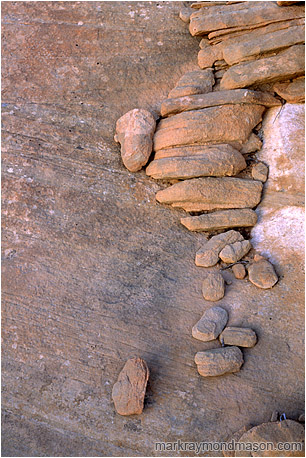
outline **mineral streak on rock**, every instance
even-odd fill
[[[117,120],[116,127],[116,133],[114,137],[115,141],[121,143],[121,152],[122,160],[126,168],[131,172],[135,172],[141,169],[147,162],[152,151],[152,141],[156,125],[155,120],[151,113],[146,110],[140,109],[135,109],[130,111]]]
[[[250,250],[252,246],[249,240],[244,240],[242,241],[238,241],[232,244],[230,244],[224,247],[221,251],[219,255],[222,261],[223,261],[227,263],[234,263],[238,261],[244,257]]]
[[[241,347],[252,347],[256,344],[257,340],[256,334],[253,330],[249,328],[235,327],[226,327],[222,332],[219,337],[220,341],[222,341],[226,345],[231,345]]]
[[[273,90],[285,100],[290,103],[305,103],[305,77],[304,77],[293,80],[292,82],[279,82],[274,84]]]
[[[209,309],[205,312],[201,318],[195,325],[192,329],[192,335],[195,339],[203,341],[211,341],[216,339],[220,334],[226,325],[228,320],[228,314],[226,310],[220,307],[216,306]]]
[[[141,414],[143,410],[144,399],[147,383],[149,376],[149,370],[145,361],[139,357],[137,358],[132,358],[128,360],[120,373],[118,377],[118,381],[114,384],[112,392],[112,398],[114,402],[117,413],[121,415],[128,415]]]
[[[185,96],[189,96],[195,94],[203,94],[211,91],[215,81],[213,69],[210,68],[205,70],[198,70],[186,73],[180,79],[177,84],[175,88],[171,90],[168,96],[170,98],[175,98]]]
[[[200,375],[206,377],[219,376],[223,375],[227,373],[234,373],[239,371],[244,361],[242,352],[238,347],[234,346],[226,347],[208,350],[196,353],[195,358],[195,363],[197,364],[197,368]]]
[[[260,259],[252,263],[247,267],[248,270],[249,280],[256,286],[263,289],[267,289],[271,288],[275,285],[278,280],[278,276],[275,272],[273,265],[265,259]]]
[[[254,166],[253,167],[251,171],[252,175],[253,178],[262,182],[266,182],[268,175],[268,168],[263,162],[259,162]]]
[[[219,260],[219,254],[222,249],[227,245],[234,242],[243,240],[243,236],[239,232],[231,230],[212,237],[196,254],[195,261],[195,265],[202,267],[210,267],[215,265]]]
[[[257,216],[256,212],[250,209],[236,209],[232,210],[217,211],[212,213],[203,214],[199,216],[192,216],[181,218],[181,222],[188,230],[193,231],[212,231],[231,228],[238,227],[251,227],[255,225],[257,221]]]
[[[232,270],[234,274],[235,278],[240,279],[244,279],[246,275],[246,270],[243,264],[239,263],[232,266]]]
[[[205,300],[210,301],[217,301],[223,298],[224,297],[225,289],[225,284],[224,280],[222,276],[219,272],[212,272],[214,273],[209,273],[202,283],[202,293]]]

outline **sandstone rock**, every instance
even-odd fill
[[[238,261],[244,257],[250,250],[252,246],[249,240],[245,240],[241,241],[238,241],[232,244],[228,245],[223,248],[219,254],[219,256],[222,260],[223,261],[227,263],[234,263]]]
[[[179,16],[182,21],[186,23],[189,23],[190,21],[190,17],[193,12],[192,8],[184,7],[180,10]]]
[[[227,347],[219,348],[196,353],[195,360],[199,374],[205,377],[219,376],[223,375],[227,373],[234,373],[239,371],[243,363],[243,355],[241,351],[238,347],[232,346]]]
[[[155,160],[163,158],[178,157],[186,157],[202,155],[206,155],[207,153],[212,154],[217,154],[221,152],[225,152],[231,154],[233,150],[232,146],[227,144],[223,144],[211,145],[207,144],[205,145],[186,145],[179,147],[166,148],[156,152],[154,158]]]
[[[227,345],[231,345],[241,347],[252,347],[256,344],[257,340],[256,334],[253,330],[249,328],[233,327],[226,327],[222,332],[219,337],[220,341]]]
[[[278,280],[278,278],[275,272],[274,268],[270,262],[265,259],[261,259],[254,262],[247,267],[249,276],[249,280],[256,286],[263,289],[268,289],[273,287]]]
[[[248,90],[249,89],[238,89],[234,90],[212,92],[204,95],[194,95],[164,100],[161,106],[161,114],[163,117],[182,112],[217,106],[232,104],[253,104],[262,105],[266,107],[278,106],[282,103],[270,94],[264,92]]]
[[[272,89],[285,100],[290,103],[305,103],[305,77],[296,79],[291,82],[275,83]]]
[[[179,182],[163,190],[157,192],[156,197],[157,201],[161,203],[171,204],[175,207],[180,207],[188,211],[201,211],[223,209],[255,207],[260,201],[262,189],[262,183],[258,181],[227,177],[223,178],[218,178],[206,177],[204,178],[196,178],[189,180]]]
[[[229,104],[227,105],[207,108],[180,113],[160,121],[154,136],[154,150],[157,151],[161,149],[177,146],[199,143],[228,143],[237,142],[241,144],[245,142],[249,137],[252,130],[262,119],[262,115],[265,109],[262,105],[251,105],[243,104],[239,105]]]
[[[252,428],[242,435],[238,443],[242,448],[242,444],[246,444],[246,451],[236,450],[235,455],[237,457],[257,456],[260,457],[271,457],[278,456],[282,457],[289,456],[293,457],[298,456],[304,456],[304,438],[305,430],[303,425],[293,420],[285,420],[280,422],[268,422]],[[300,451],[293,450],[289,451],[285,450],[279,451],[277,447],[279,443],[299,443],[301,447]],[[247,449],[249,443],[273,443],[274,450],[268,447],[264,450],[257,450],[254,448],[250,453],[250,447]]]
[[[304,2],[296,1],[277,1],[277,5],[280,6],[293,6],[291,5],[298,4],[302,3]]]
[[[192,95],[195,94],[201,94],[211,92],[215,80],[212,68],[204,70],[200,70],[189,72],[183,75],[177,83],[175,88],[171,90],[168,96],[169,98],[173,98]]]
[[[151,162],[146,170],[146,174],[156,179],[185,179],[204,176],[213,176],[217,177],[238,175],[237,174],[247,166],[243,156],[236,150],[233,148],[230,150],[223,151],[219,149],[213,150],[202,155],[198,155],[190,157],[175,157],[158,159]]]
[[[198,9],[205,7],[209,7],[215,5],[224,5],[228,3],[227,1],[199,1],[195,3],[193,3],[191,4],[191,8]]]
[[[216,306],[209,309],[205,312],[200,320],[196,324],[192,329],[192,335],[195,339],[203,341],[211,341],[216,339],[220,334],[226,325],[228,320],[228,314],[226,310],[220,307]]]
[[[202,267],[210,267],[215,265],[219,260],[219,254],[222,249],[227,245],[234,242],[243,240],[243,236],[239,232],[231,230],[212,237],[196,254],[195,261],[195,265]]]
[[[256,212],[250,209],[236,209],[232,210],[217,211],[212,213],[203,214],[199,216],[193,216],[181,218],[181,222],[185,227],[191,231],[212,231],[237,227],[251,227],[255,225],[257,221],[257,216]]]
[[[231,436],[226,442],[228,442],[229,446],[228,444],[227,450],[222,450],[223,456],[228,457],[233,457],[235,456],[234,443],[239,441],[239,440],[244,433],[247,432],[250,427],[243,426],[242,428],[237,431],[233,434]]]
[[[225,285],[224,280],[222,276],[219,272],[215,272],[208,274],[206,278],[204,280],[202,286],[202,291],[204,299],[208,301],[217,301],[223,298],[224,297],[225,289]]]
[[[241,154],[247,154],[258,151],[260,150],[262,146],[262,142],[258,136],[252,132],[248,140],[243,144],[241,149],[240,150]]]
[[[232,266],[232,270],[234,274],[235,278],[240,279],[244,279],[246,275],[246,270],[243,264],[239,263]]]
[[[114,384],[112,392],[112,398],[114,402],[117,413],[121,415],[126,415],[141,414],[143,409],[144,399],[147,383],[149,376],[149,370],[145,361],[140,358],[131,358],[126,363],[118,377],[118,381]]]
[[[198,64],[201,69],[204,69],[209,68],[213,66],[215,62],[223,58],[223,55],[221,47],[208,45],[210,46],[203,47],[199,52],[198,55]]]
[[[258,84],[288,79],[303,75],[305,72],[305,49],[304,45],[296,45],[278,53],[277,55],[239,64],[229,68],[221,80],[220,87],[222,90],[229,89],[241,88]]]
[[[252,176],[253,178],[262,182],[266,182],[268,175],[268,168],[264,163],[260,162],[258,163],[252,167],[252,172],[251,170]]]
[[[152,140],[156,124],[152,114],[146,110],[140,109],[134,109],[119,118],[116,124],[116,133],[114,139],[121,144],[121,152],[122,160],[126,168],[131,172],[135,172],[141,169],[147,162],[152,151]]]

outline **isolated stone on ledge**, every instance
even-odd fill
[[[244,240],[242,241],[238,241],[232,244],[230,244],[224,247],[219,254],[220,259],[224,262],[229,263],[234,263],[238,261],[244,257],[250,250],[252,246],[249,240]]]
[[[203,94],[211,91],[215,81],[213,69],[211,68],[209,69],[192,71],[187,73],[182,76],[176,85],[175,88],[170,91],[168,98],[174,98],[196,94]]]
[[[212,272],[207,275],[202,284],[202,293],[205,300],[210,301],[217,301],[223,298],[224,297],[225,289],[225,283],[221,273],[217,272]]]
[[[195,358],[195,363],[197,364],[197,368],[200,375],[205,377],[210,376],[220,376],[229,373],[234,373],[239,371],[244,361],[242,352],[238,347],[234,346],[229,346],[227,347],[217,348],[196,353]]]
[[[278,281],[278,277],[275,271],[273,266],[270,262],[263,258],[262,258],[257,261],[256,260],[247,266],[248,270],[249,280],[256,286],[263,289],[268,289],[273,287]]]
[[[117,413],[121,415],[128,415],[141,414],[143,410],[144,400],[148,378],[149,378],[149,370],[145,361],[139,357],[137,358],[132,358],[128,360],[120,373],[118,377],[118,381],[114,384],[112,392],[112,398],[114,402]]]
[[[257,221],[257,216],[256,212],[250,209],[235,209],[231,210],[226,210],[203,214],[199,216],[192,216],[181,218],[181,222],[188,230],[193,231],[212,231],[231,228],[238,227],[251,227],[255,225]]]
[[[114,137],[114,141],[121,143],[121,154],[123,163],[128,170],[132,172],[135,172],[139,170],[147,163],[152,151],[152,141],[156,125],[155,120],[151,113],[143,109],[135,109],[128,112],[118,119],[116,125],[116,133]]]
[[[249,328],[235,327],[226,327],[222,332],[219,337],[220,341],[225,345],[232,345],[240,347],[252,347],[257,343],[257,338],[256,334],[253,330]]]
[[[215,265],[219,260],[219,254],[222,249],[227,245],[235,242],[244,240],[243,236],[239,232],[232,230],[214,236],[207,242],[204,245],[201,249],[197,251],[195,259],[195,264],[200,267],[210,267]]]
[[[192,335],[195,339],[203,341],[211,341],[216,339],[220,334],[226,325],[228,320],[228,314],[226,310],[221,307],[216,306],[206,310],[200,320],[196,323],[192,329]]]

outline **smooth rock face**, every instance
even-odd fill
[[[241,351],[238,347],[234,346],[227,347],[219,348],[196,353],[195,360],[199,374],[205,377],[219,376],[223,375],[227,373],[234,373],[239,371],[243,363],[243,355]]]
[[[239,232],[231,230],[212,237],[196,254],[195,261],[195,265],[202,267],[210,267],[215,265],[219,260],[219,254],[222,249],[227,245],[234,242],[243,240],[243,236]]]
[[[233,327],[226,327],[222,332],[219,337],[220,341],[227,345],[231,345],[241,347],[252,347],[256,344],[257,340],[256,334],[253,330],[249,328]]]
[[[117,413],[121,415],[128,415],[141,414],[143,409],[144,399],[147,383],[149,376],[149,370],[145,361],[140,358],[131,358],[126,363],[118,377],[118,381],[114,384],[112,392],[112,398],[114,402]]]
[[[277,55],[257,60],[236,65],[228,69],[221,80],[220,87],[222,90],[229,89],[243,88],[257,84],[260,84],[293,78],[303,75],[305,72],[305,49],[304,45],[295,45],[284,51],[279,52]]]
[[[252,173],[252,177],[256,180],[258,180],[262,182],[266,182],[268,175],[268,168],[264,163],[260,162],[253,166],[251,173]]]
[[[246,167],[246,163],[244,157],[236,150],[233,147],[231,151],[227,151],[217,150],[205,153],[202,156],[198,155],[190,157],[180,157],[164,158],[155,160],[150,163],[146,170],[146,174],[156,179],[185,179],[204,176],[213,176],[217,177],[238,175],[237,174]]]
[[[192,335],[195,339],[203,341],[211,341],[216,339],[220,334],[226,325],[228,320],[228,314],[226,310],[220,307],[216,306],[209,309],[205,312],[200,320],[196,324],[192,329]]]
[[[236,105],[227,105],[214,107],[180,113],[160,121],[154,136],[154,150],[157,151],[164,148],[199,143],[228,143],[237,142],[241,144],[247,140],[253,128],[261,121],[263,113],[265,109],[262,105],[246,105],[248,104]]]
[[[224,297],[225,289],[225,285],[224,280],[222,276],[219,272],[215,272],[208,274],[208,275],[204,280],[202,284],[202,291],[204,299],[208,301],[217,301],[223,298]]]
[[[134,109],[119,118],[116,124],[116,133],[114,139],[121,144],[121,152],[122,160],[126,168],[131,172],[135,172],[141,169],[147,162],[152,151],[152,140],[156,125],[155,120],[151,113],[146,110],[140,109]]]
[[[170,91],[168,98],[174,98],[196,94],[203,94],[211,91],[215,81],[213,69],[207,69],[205,70],[200,70],[189,72],[183,75],[177,83],[175,88]]]
[[[249,276],[249,280],[256,286],[263,289],[268,289],[273,287],[278,280],[278,277],[275,272],[274,268],[270,262],[264,259],[258,261],[251,264],[247,266]]]
[[[251,208],[256,206],[260,201],[262,189],[262,183],[257,181],[226,177],[227,178],[218,178],[206,177],[204,178],[196,178],[177,183],[161,191],[157,192],[156,197],[157,201],[161,203],[171,204],[176,207],[180,207],[188,211],[199,211],[236,208]]]
[[[291,82],[279,82],[273,85],[273,90],[285,100],[290,103],[305,103],[305,77],[296,79]]]
[[[191,231],[212,231],[237,227],[251,227],[255,225],[257,221],[257,216],[256,212],[250,209],[236,209],[232,210],[217,211],[212,213],[203,214],[199,216],[193,216],[181,218],[181,222],[185,227]]]
[[[241,149],[240,150],[241,154],[247,154],[258,151],[260,150],[262,146],[262,142],[258,136],[254,133],[252,132],[248,140],[243,144]]]
[[[232,266],[232,270],[234,274],[235,278],[240,279],[244,279],[246,275],[246,270],[243,264],[239,263]]]
[[[250,250],[252,246],[249,240],[245,240],[241,241],[238,241],[232,244],[225,246],[220,253],[219,256],[221,260],[227,263],[234,263],[238,261],[244,257]]]

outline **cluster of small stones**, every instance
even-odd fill
[[[251,228],[257,221],[256,207],[260,202],[264,183],[268,177],[268,167],[254,157],[262,145],[260,137],[261,122],[266,108],[279,106],[280,111],[284,103],[304,103],[305,84],[304,43],[304,6],[295,2],[229,2],[200,1],[182,9],[179,17],[188,24],[191,35],[201,37],[198,64],[200,69],[184,74],[161,105],[161,118],[157,124],[151,113],[142,109],[131,110],[117,121],[115,140],[120,143],[123,163],[133,173],[146,165],[153,150],[155,159],[146,167],[146,174],[168,185],[156,194],[157,201],[194,214],[181,218],[181,222],[189,231],[200,231],[213,235],[195,255],[196,266],[207,268],[219,265],[219,270],[207,274],[202,286],[203,296],[208,301],[218,302],[225,295],[225,283],[221,271],[231,267],[236,279],[244,279],[248,273],[248,280],[258,288],[271,289],[279,280],[271,263],[261,255],[255,253],[249,240],[245,239],[237,229]],[[196,353],[195,360],[199,374],[203,376],[216,376],[239,371],[243,363],[243,355],[240,347],[253,347],[257,340],[255,332],[250,328],[227,327],[228,315],[224,308],[214,307],[207,310],[192,330],[193,337],[203,341],[219,339],[223,347]],[[140,413],[148,372],[144,368],[139,383],[140,394],[135,396],[135,385],[131,388],[124,368],[113,391],[113,398],[118,412],[122,414]],[[134,412],[130,408],[131,396],[136,398]]]

